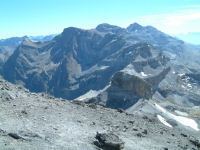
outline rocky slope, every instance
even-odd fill
[[[56,99],[49,95],[42,93],[32,93],[20,86],[11,84],[0,78],[0,148],[6,150],[12,149],[19,150],[36,149],[53,150],[57,149],[80,150],[84,150],[105,149],[109,148],[130,150],[135,149],[140,150],[160,150],[175,149],[179,150],[186,149],[192,149],[196,150],[200,147],[199,138],[199,131],[192,130],[188,128],[179,128],[178,126],[168,127],[160,122],[156,115],[162,115],[160,111],[155,111],[155,115],[150,115],[143,114],[136,110],[134,114],[127,113],[121,110],[110,109],[98,105],[81,102],[72,102],[61,99]],[[161,105],[158,101],[156,105]]]

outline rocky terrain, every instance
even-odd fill
[[[7,60],[1,63],[0,72],[3,78],[15,84],[9,83],[1,78],[0,82],[0,148],[5,149],[78,149],[84,150],[97,149],[123,149],[127,150],[138,149],[195,149],[199,150],[200,126],[200,63],[199,58],[200,54],[199,47],[194,45],[189,44],[165,34],[150,26],[143,26],[135,23],[126,28],[105,24],[100,24],[95,29],[87,30],[71,27],[64,29],[64,31],[51,40],[45,41],[34,41],[26,37]]]
[[[0,149],[7,150],[15,149],[15,150],[40,149],[49,150],[62,149],[75,150],[112,149],[121,149],[130,150],[135,149],[140,150],[150,150],[185,149],[191,149],[198,150],[200,146],[199,138],[200,139],[199,132],[188,128],[180,128],[177,126],[170,127],[162,124],[156,116],[162,114],[158,111],[153,115],[144,114],[137,111],[133,114],[127,113],[120,109],[110,109],[99,105],[73,101],[67,101],[63,99],[57,99],[44,93],[32,93],[20,86],[11,84],[0,78]],[[162,103],[158,102],[155,104],[161,107]]]

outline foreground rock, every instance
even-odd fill
[[[124,142],[116,135],[112,133],[98,133],[98,131],[96,137],[95,137],[98,141],[95,142],[96,145],[101,148],[108,150],[120,150],[124,148]]]

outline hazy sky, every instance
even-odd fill
[[[64,28],[71,26],[79,27],[85,29],[94,28],[101,23],[107,23],[125,27],[132,23],[137,22],[142,25],[151,25],[159,29],[164,32],[171,34],[194,32],[200,32],[200,0],[1,0],[0,5],[0,38],[4,38],[16,36],[31,35],[43,35],[62,32]]]

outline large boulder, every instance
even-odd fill
[[[101,148],[108,150],[120,150],[124,148],[124,143],[118,136],[113,133],[98,133],[98,131],[95,138],[98,140],[94,142],[94,144]]]

